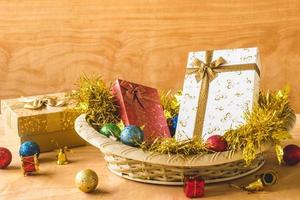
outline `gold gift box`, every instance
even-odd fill
[[[85,145],[85,143],[74,130],[74,122],[78,114],[70,111],[72,105],[67,103],[61,107],[49,107],[49,108],[45,106],[35,110],[29,109],[24,108],[25,103],[20,100],[24,98],[20,98],[16,99],[11,99],[1,100],[1,111],[5,124],[5,129],[8,134],[18,134],[19,145],[25,141],[34,141],[39,144],[41,152],[45,152],[50,151],[57,149],[57,144],[61,147],[67,146],[69,147],[73,147]],[[46,96],[55,97],[58,99],[65,99],[65,93],[57,93],[48,95]],[[28,97],[33,99],[40,98],[44,97],[46,95],[36,95],[38,96]]]

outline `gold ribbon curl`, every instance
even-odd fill
[[[58,100],[57,97],[53,96],[46,96],[42,97],[38,97],[33,99],[29,98],[24,98],[21,100],[24,104],[25,102],[24,107],[25,109],[29,109],[34,110],[41,109],[44,107],[61,107],[65,105],[66,103],[66,101],[64,100]]]
[[[196,115],[196,122],[194,131],[193,138],[200,139],[202,135],[204,120],[205,115],[209,89],[210,82],[214,80],[218,75],[218,73],[226,72],[239,71],[251,70],[255,70],[260,77],[260,72],[258,67],[256,63],[246,64],[238,64],[223,66],[226,62],[225,58],[220,57],[213,61],[212,60],[213,55],[213,51],[206,51],[205,56],[205,62],[202,61],[196,58],[193,62],[192,67],[187,69],[187,74],[195,74],[195,77],[198,82],[202,80],[198,102],[198,107]]]

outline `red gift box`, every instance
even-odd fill
[[[39,171],[38,164],[38,160],[36,155],[31,156],[21,157],[22,163],[22,167],[24,176],[31,175],[29,174],[37,173]]]
[[[131,125],[135,125],[143,128],[144,136],[144,140],[151,141],[158,137],[171,137],[165,116],[164,115],[163,109],[160,103],[160,99],[157,89],[141,85],[118,79],[112,88],[112,91],[116,99],[119,106],[120,116],[123,122],[126,126]]]
[[[205,182],[200,176],[196,176],[188,175],[189,176],[185,176],[184,181],[184,192],[187,197],[191,198],[202,197],[204,196],[204,192]]]

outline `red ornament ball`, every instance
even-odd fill
[[[0,169],[4,169],[8,167],[7,166],[11,163],[12,158],[12,154],[11,153],[7,148],[1,147],[0,148]]]
[[[294,144],[289,144],[291,145],[287,145],[283,150],[284,152],[283,159],[287,165],[296,165],[299,161],[300,163],[300,147]]]
[[[206,147],[210,150],[217,152],[221,152],[226,151],[228,146],[227,142],[223,136],[217,135],[213,135],[209,137],[206,141]]]

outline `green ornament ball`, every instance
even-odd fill
[[[121,131],[119,127],[115,124],[111,123],[108,123],[106,124],[101,128],[100,133],[108,137],[113,136],[117,138],[118,140],[120,137]]]

